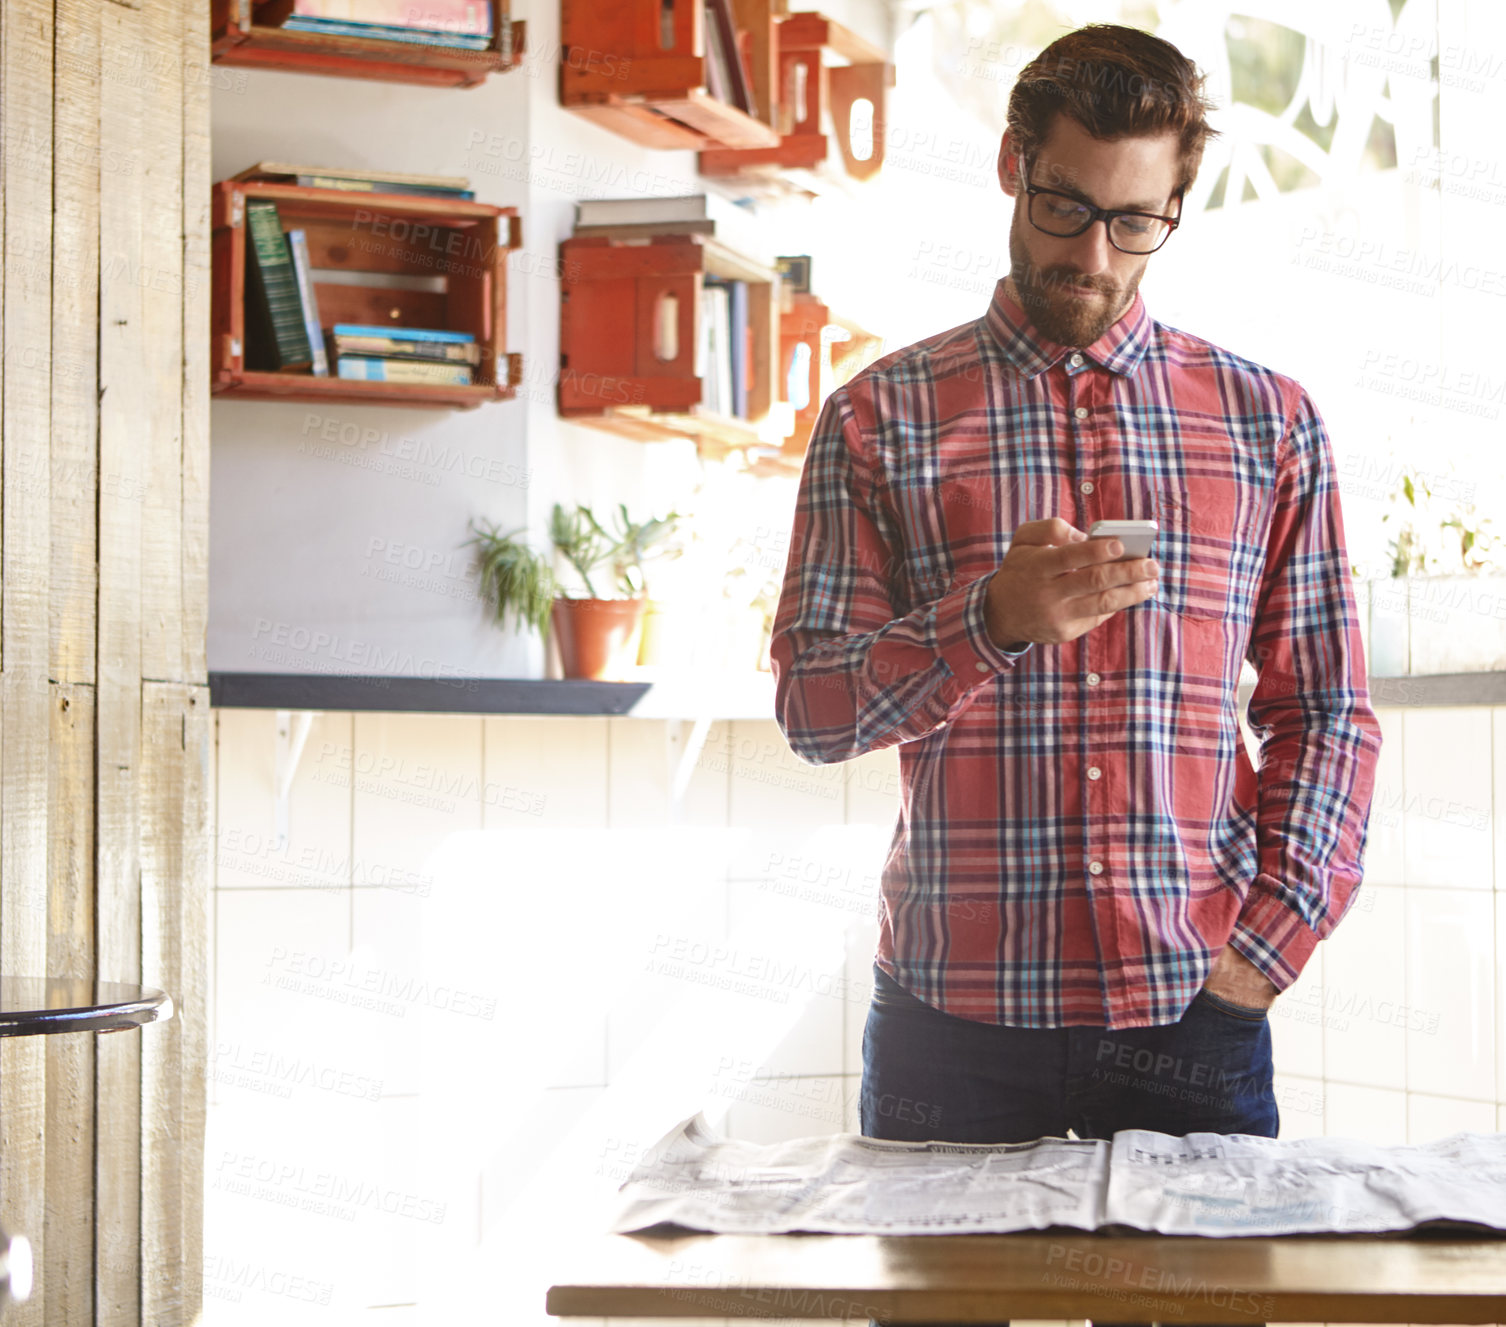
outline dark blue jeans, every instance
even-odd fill
[[[1179,1136],[1192,1132],[1245,1133],[1275,1138],[1280,1123],[1274,1095],[1270,1029],[1264,1011],[1242,1008],[1203,991],[1176,1024],[1116,1031],[1095,1027],[1028,1029],[978,1023],[944,1014],[916,999],[875,966],[875,988],[864,1034],[860,1109],[863,1134],[891,1140],[1005,1143],[1073,1133],[1082,1138],[1107,1138],[1120,1129],[1146,1129]]]

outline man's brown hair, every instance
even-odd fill
[[[1207,140],[1216,135],[1205,119],[1212,106],[1203,93],[1205,77],[1175,46],[1145,31],[1117,25],[1093,24],[1056,39],[1021,71],[1008,100],[1007,125],[1013,149],[1029,160],[1048,138],[1056,113],[1065,112],[1095,138],[1106,140],[1174,132],[1179,139],[1179,167],[1175,195],[1181,196],[1195,179]]]

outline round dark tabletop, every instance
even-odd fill
[[[0,1036],[33,1035],[85,1031],[103,1032],[134,1028],[173,1016],[172,1000],[161,990],[131,984],[71,978],[37,978],[0,976]]]

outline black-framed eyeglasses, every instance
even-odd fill
[[[1075,237],[1082,234],[1098,221],[1104,221],[1110,243],[1121,252],[1144,255],[1157,251],[1179,225],[1180,218],[1135,211],[1101,209],[1070,195],[1029,185],[1027,164],[1024,174],[1028,218],[1033,226],[1044,233],[1061,238]]]

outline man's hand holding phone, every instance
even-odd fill
[[[1156,530],[1153,522],[1099,522],[1088,535],[1058,517],[1021,524],[1014,532],[1010,548],[989,583],[985,605],[985,619],[990,638],[1003,649],[1031,643],[1058,644],[1078,638],[1120,610],[1145,601],[1155,594],[1159,567],[1149,556],[1136,556],[1138,544],[1147,550]]]

